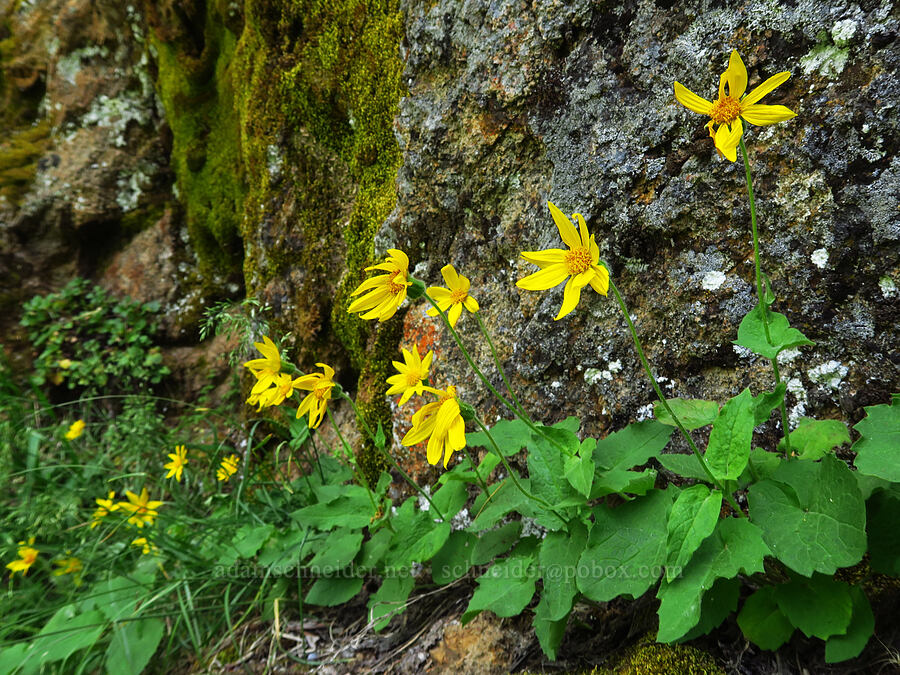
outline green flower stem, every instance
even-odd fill
[[[447,520],[432,500],[429,494],[414,481],[399,465],[386,448],[375,443],[375,437],[355,403],[342,389],[339,396],[348,402],[372,439],[374,444],[382,453],[392,466],[402,477],[405,481],[427,500],[429,504],[443,521]]]
[[[315,462],[322,484],[325,482],[324,475],[319,458],[320,454],[319,450],[315,442],[314,434],[310,434],[309,439],[315,452]],[[312,465],[313,463],[311,454],[307,448],[307,461]]]
[[[525,497],[543,506],[562,519],[550,503],[530,493],[522,486],[513,470],[508,463],[503,454],[489,430],[477,416],[474,421],[489,440],[493,449],[497,454],[514,484]]]
[[[494,395],[500,401],[530,428],[533,432],[544,436],[561,450],[566,450],[560,444],[551,437],[544,434],[541,430],[525,413],[499,393],[477,366],[463,343],[458,333],[450,323],[446,314],[427,293],[422,294],[438,312],[468,364],[476,374]]]
[[[477,311],[474,315],[481,331],[490,349],[493,359],[513,402],[517,409],[519,415],[524,419],[530,419],[517,397],[505,373],[492,340],[479,314]]]
[[[752,239],[754,255],[755,277],[757,292],[766,339],[768,343],[772,344],[769,325],[768,307],[765,301],[765,292],[762,279],[759,250],[758,229],[757,224],[755,202],[752,184],[752,178],[749,158],[744,141],[742,136],[739,143],[744,164],[751,218]],[[789,456],[791,452],[788,418],[783,397],[780,405],[786,452]],[[771,360],[776,386],[782,383],[776,357]]]
[[[486,483],[479,473],[477,466],[467,447],[463,446],[463,451],[468,459],[472,467],[478,481],[482,489],[486,495],[490,494]]]
[[[361,483],[366,489],[368,495],[374,512],[377,513],[378,509],[376,501],[370,485],[363,472],[356,470],[355,461],[348,459],[349,464],[352,472],[357,481]],[[326,407],[326,413],[343,447],[345,453],[348,458],[353,457],[352,450],[341,432],[334,419],[330,409]]]
[[[730,493],[726,491],[723,485],[713,474],[708,464],[691,437],[664,397],[642,348],[641,343],[623,298],[611,277],[608,283],[615,296],[629,328],[638,355],[646,374],[650,380],[657,397],[673,420],[707,475],[710,481],[720,489],[734,511],[739,514],[744,515]]]

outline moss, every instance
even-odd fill
[[[611,672],[617,675],[657,675],[669,673],[691,673],[695,675],[724,675],[724,670],[716,664],[715,659],[709,654],[696,648],[684,645],[670,645],[653,642],[642,642],[626,650]]]
[[[168,3],[162,3],[150,17],[152,46],[156,51],[158,72],[156,86],[172,132],[171,165],[175,173],[178,192],[184,207],[188,230],[199,260],[201,272],[206,279],[236,273],[240,268],[242,253],[240,227],[246,194],[240,132],[240,122],[235,105],[235,83],[232,71],[232,62],[237,40],[214,4],[198,3],[193,12],[167,12]]]
[[[349,293],[363,279],[365,267],[373,262],[374,235],[396,203],[395,181],[401,158],[392,125],[403,90],[401,85],[402,63],[398,54],[403,26],[397,0],[284,0],[279,3],[249,1],[244,4],[244,28],[235,52],[235,79],[243,83],[235,98],[240,115],[242,151],[248,186],[243,233],[246,240],[261,238],[255,228],[273,228],[261,213],[290,195],[292,230],[265,235],[299,239],[300,243],[288,252],[267,245],[264,262],[249,255],[243,266],[248,295],[263,290],[270,281],[278,282],[296,270],[302,270],[303,280],[291,301],[295,308],[293,323],[285,327],[299,336],[300,358],[311,361],[339,346],[351,368],[359,373],[357,384],[362,412],[373,429],[381,422],[389,431],[390,417],[384,381],[399,340],[399,320],[377,327],[345,312]],[[370,475],[377,476],[382,461],[371,446],[361,449],[361,463]],[[283,154],[275,159],[287,166],[288,189],[279,183],[272,170],[272,148]]]

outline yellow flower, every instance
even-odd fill
[[[425,389],[439,396],[439,400],[427,404],[413,415],[411,428],[401,441],[404,446],[411,446],[428,439],[427,450],[427,461],[434,466],[442,457],[445,469],[453,452],[460,450],[466,446],[465,431],[465,423],[461,415],[459,404],[456,399],[456,388],[449,385],[444,391],[428,387]]]
[[[128,522],[141,529],[145,524],[152,525],[159,512],[155,510],[165,503],[161,501],[150,501],[147,489],[143,488],[140,496],[130,491],[126,491],[127,502],[120,502],[118,507],[131,513]]]
[[[92,529],[99,525],[102,519],[111,512],[118,510],[120,505],[116,504],[112,501],[115,496],[115,491],[109,491],[107,499],[98,498],[94,500],[98,507],[92,515],[92,521],[90,527]]]
[[[32,537],[26,542],[20,540],[18,552],[19,559],[7,564],[6,567],[11,570],[11,575],[20,571],[24,577],[30,568],[36,561],[40,551],[32,547],[36,538]]]
[[[255,401],[259,406],[259,410],[265,407],[279,405],[284,402],[285,398],[290,398],[297,387],[300,378],[292,379],[290,375],[286,373],[282,373],[277,376],[273,382],[272,386],[255,396]]]
[[[305,375],[294,381],[293,386],[298,389],[311,391],[303,400],[297,410],[296,417],[299,418],[308,412],[308,428],[313,429],[318,427],[326,410],[327,402],[331,397],[331,392],[334,385],[333,378],[335,371],[323,362],[315,364],[323,369],[323,373],[316,373]]]
[[[736,150],[743,133],[742,120],[755,125],[768,125],[794,118],[797,114],[782,105],[764,105],[757,102],[791,77],[788,71],[779,73],[769,78],[744,97],[748,79],[746,69],[737,52],[732,50],[727,70],[720,77],[718,97],[713,103],[701,98],[676,81],[674,85],[675,98],[683,105],[692,111],[711,116],[706,126],[719,153],[731,161],[736,161]]]
[[[458,274],[452,264],[447,264],[440,270],[448,288],[438,287],[431,287],[427,289],[427,294],[437,303],[437,308],[433,307],[426,312],[430,316],[438,316],[439,310],[446,313],[450,325],[455,327],[464,306],[469,312],[474,313],[480,309],[476,300],[469,295],[470,281],[464,276]]]
[[[242,364],[251,371],[258,380],[252,389],[248,403],[255,404],[260,394],[273,384],[279,375],[282,367],[280,353],[277,347],[269,337],[263,336],[263,342],[253,344],[264,358],[253,359]]]
[[[398,374],[388,377],[386,381],[391,386],[385,394],[390,395],[401,394],[400,405],[405,404],[413,393],[421,395],[425,387],[424,382],[428,377],[429,368],[433,357],[433,352],[429,351],[422,360],[419,355],[417,345],[414,345],[412,352],[402,348],[404,363],[393,361],[394,367],[398,370]]]
[[[355,299],[348,307],[348,313],[360,313],[362,319],[377,319],[382,322],[393,316],[406,297],[407,287],[412,284],[408,279],[408,256],[398,249],[388,249],[389,256],[382,263],[366,268],[366,271],[380,270],[388,273],[372,277],[361,283],[359,287],[352,292],[352,296],[367,293]]]
[[[72,366],[73,362],[69,359],[68,358],[64,358],[58,362],[59,367],[63,369],[68,369]]]
[[[158,548],[150,542],[148,541],[146,537],[141,537],[134,539],[131,543],[131,545],[139,547],[142,549],[142,555],[149,554],[152,550],[153,554],[158,552]]]
[[[68,440],[73,440],[77,438],[82,434],[85,427],[85,422],[80,419],[72,423],[65,434],[65,438]]]
[[[162,466],[169,471],[164,478],[175,477],[176,481],[180,482],[185,465],[188,461],[186,457],[186,449],[184,445],[180,445],[175,447],[175,453],[169,453],[167,456],[172,460]]]
[[[78,557],[68,557],[66,558],[54,561],[54,565],[58,565],[59,569],[54,570],[52,574],[55,576],[60,576],[70,574],[72,574],[75,585],[79,586],[81,582],[80,574],[82,570],[82,563]]]
[[[555,320],[559,320],[575,309],[579,301],[581,289],[589,283],[595,291],[605,296],[608,292],[609,280],[609,272],[604,265],[599,264],[599,250],[593,235],[589,235],[583,216],[578,213],[572,215],[580,224],[577,231],[571,221],[552,203],[547,202],[564,244],[570,247],[568,251],[557,249],[521,253],[521,257],[530,262],[539,266],[541,270],[518,281],[515,285],[526,290],[546,290],[555,286],[570,277],[565,287],[563,304]]]
[[[231,454],[231,455],[223,459],[217,472],[217,480],[220,481],[227,482],[237,471],[240,458],[235,454]]]

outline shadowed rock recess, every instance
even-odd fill
[[[293,332],[295,353],[305,367],[319,360],[333,362],[345,387],[359,391],[369,421],[404,421],[383,397],[390,360],[418,337],[435,347],[437,384],[457,383],[461,395],[492,419],[505,413],[470,375],[451,341],[416,304],[380,326],[347,315],[348,294],[364,276],[361,270],[393,246],[407,251],[417,276],[438,285],[440,267],[449,262],[468,277],[502,359],[526,407],[547,423],[577,413],[587,433],[602,433],[649,415],[652,396],[615,303],[587,288],[575,313],[555,322],[563,291],[527,292],[513,284],[534,269],[518,252],[561,246],[546,203],[583,214],[629,306],[666,395],[723,400],[749,385],[755,392],[773,386],[768,364],[732,346],[741,317],[755,304],[749,212],[742,164],[719,160],[700,117],[674,102],[672,81],[712,99],[732,48],[741,52],[752,86],[785,69],[792,77],[764,100],[796,110],[795,120],[745,131],[757,192],[763,265],[777,297],[774,307],[817,344],[783,354],[790,416],[818,415],[857,422],[865,405],[884,403],[899,386],[900,265],[900,99],[898,13],[893,2],[746,2],[735,8],[712,2],[466,1],[166,1],[141,3],[4,0],[0,2],[0,92],[4,102],[0,150],[0,294],[8,343],[21,299],[58,287],[77,272],[139,299],[164,301],[168,339],[191,342],[201,308],[212,300],[245,292],[273,305],[278,330]],[[491,357],[469,316],[459,326],[489,374]],[[774,417],[764,433],[777,434]]]

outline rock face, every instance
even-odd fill
[[[628,303],[649,358],[668,395],[723,400],[748,385],[755,391],[773,384],[770,368],[731,346],[741,317],[755,305],[750,220],[742,162],[719,161],[703,126],[707,120],[673,101],[674,80],[712,100],[732,49],[738,49],[748,68],[751,87],[779,71],[790,70],[792,78],[762,102],[787,104],[799,117],[770,127],[749,127],[745,134],[754,174],[763,263],[777,297],[775,307],[817,344],[783,355],[782,375],[789,380],[791,417],[815,413],[857,421],[861,406],[885,401],[899,387],[898,306],[900,235],[898,135],[898,18],[892,3],[800,3],[792,7],[754,1],[733,10],[702,2],[665,3],[509,2],[406,2],[405,76],[410,93],[401,103],[397,126],[404,160],[398,175],[398,203],[377,241],[409,251],[420,275],[435,284],[446,261],[468,276],[507,369],[533,413],[548,421],[578,413],[590,431],[609,430],[646,414],[653,398],[616,302],[586,289],[576,312],[555,323],[563,288],[540,293],[516,289],[514,281],[537,269],[517,257],[520,251],[562,247],[545,202],[552,201],[567,213],[582,212]],[[439,379],[460,383],[461,394],[481,404],[491,399],[471,378],[446,337],[440,337]],[[490,355],[469,319],[460,326],[489,371]],[[405,319],[410,335],[422,320],[418,306]]]
[[[583,214],[628,304],[665,395],[723,400],[748,385],[756,392],[773,385],[769,367],[732,347],[740,319],[755,303],[749,212],[742,164],[719,160],[700,117],[674,102],[672,81],[712,99],[732,48],[741,52],[752,86],[785,69],[792,77],[763,101],[788,105],[798,117],[770,127],[748,127],[745,136],[753,168],[764,270],[771,278],[778,310],[817,344],[783,355],[791,415],[818,414],[856,422],[864,405],[885,402],[899,388],[900,162],[900,43],[894,2],[773,3],[753,0],[735,8],[709,2],[461,1],[238,2],[186,0],[138,3],[55,0],[27,3],[0,0],[0,91],[5,105],[0,127],[0,291],[7,337],[22,299],[58,286],[75,273],[102,279],[111,289],[166,303],[168,340],[190,342],[199,310],[210,300],[245,291],[272,305],[277,329],[293,333],[295,355],[305,368],[322,359],[337,365],[344,387],[358,390],[370,421],[396,419],[399,436],[410,412],[388,408],[383,380],[400,348],[421,337],[436,349],[436,383],[452,384],[489,419],[506,414],[470,374],[449,338],[415,304],[380,326],[347,315],[348,294],[387,247],[403,248],[426,284],[442,284],[438,270],[449,261],[469,279],[502,361],[527,408],[546,423],[577,413],[587,433],[602,433],[649,414],[652,392],[642,373],[616,302],[587,289],[575,313],[555,322],[563,291],[529,292],[513,284],[534,270],[518,253],[562,246],[546,203]],[[459,328],[496,386],[501,383],[471,316]]]

